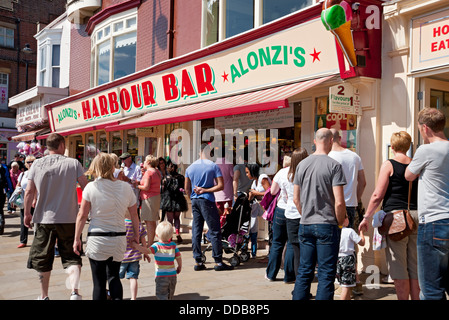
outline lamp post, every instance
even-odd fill
[[[25,62],[26,66],[26,86],[25,90],[29,89],[28,88],[29,69],[29,62],[32,62],[32,60],[25,59],[21,59]],[[33,53],[32,49],[30,48],[30,44],[28,43],[26,43],[24,48],[22,50],[23,53],[25,53],[25,55],[29,55]]]

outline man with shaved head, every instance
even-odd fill
[[[296,170],[294,181],[294,202],[301,215],[299,231],[300,249],[300,263],[293,293],[293,300],[306,300],[310,298],[310,289],[316,265],[318,264],[318,284],[316,300],[332,300],[334,293],[334,284],[339,248],[341,229],[346,215],[346,211],[343,186],[347,183],[340,163],[328,156],[332,148],[333,140],[332,132],[326,128],[321,128],[316,132],[314,142],[317,149],[313,154],[300,162]]]

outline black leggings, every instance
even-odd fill
[[[123,288],[119,277],[119,273],[121,262],[117,262],[112,260],[112,256],[110,258],[104,261],[100,261],[94,260],[89,258],[91,268],[93,283],[93,300],[107,300],[106,283],[108,283],[110,295],[113,300],[123,300]]]

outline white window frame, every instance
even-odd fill
[[[216,43],[220,42],[226,39],[226,4],[227,0],[216,0],[219,2],[218,23],[218,40]],[[263,0],[254,0],[254,29],[259,27],[263,25]],[[206,38],[207,16],[207,0],[202,0],[202,22],[201,28],[202,32],[201,41],[201,47],[205,47],[209,45],[206,44]],[[321,0],[314,0],[314,4],[320,1]],[[305,9],[301,9],[300,11]]]
[[[97,25],[91,35],[91,72],[90,83],[91,87],[98,86],[98,63],[97,59],[99,47],[102,44],[109,41],[109,49],[110,53],[109,66],[109,82],[113,81],[114,71],[114,38],[127,34],[135,32],[137,37],[137,8],[133,8],[109,18]],[[122,23],[123,28],[120,30],[115,30],[115,28],[118,24]],[[127,23],[135,19],[134,25],[130,26]]]
[[[58,87],[60,87],[61,81],[61,61],[62,47],[61,43],[62,33],[62,29],[51,29],[47,31],[46,36],[42,40],[38,41],[37,70],[38,74],[37,81],[38,86],[52,87],[53,81],[53,68],[52,64],[53,58],[53,45],[59,45],[60,49],[59,66],[57,66],[60,70],[59,80]]]

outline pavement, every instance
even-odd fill
[[[264,277],[267,264],[267,250],[263,248],[258,250],[256,258],[252,258],[235,267],[233,271],[215,271],[211,251],[206,251],[206,263],[207,269],[202,271],[194,271],[194,262],[192,254],[190,233],[186,232],[181,234],[184,240],[182,244],[178,245],[183,259],[183,267],[178,279],[174,300],[291,300],[291,293],[295,283],[283,283],[283,270],[279,272],[276,281],[267,281]],[[27,248],[18,248],[20,231],[20,211],[10,214],[5,211],[5,227],[4,234],[0,236],[0,300],[35,300],[40,294],[40,287],[36,271],[27,268],[26,264],[31,243],[33,239],[33,234],[30,230]],[[393,284],[379,283],[373,288],[371,279],[382,279],[384,275],[372,275],[364,273],[359,275],[363,285],[363,295],[354,296],[352,300],[397,300]],[[69,300],[70,291],[67,286],[68,277],[63,269],[59,258],[55,258],[54,267],[50,281],[49,299],[54,300]],[[138,283],[138,300],[155,300],[154,263],[141,261],[141,268]],[[84,300],[92,300],[92,280],[89,262],[87,257],[83,256],[83,266],[81,274],[80,293]],[[123,278],[124,299],[130,299],[129,281]],[[311,286],[311,292],[314,298],[316,292],[317,282],[316,276]],[[228,264],[232,254],[224,254],[224,261]],[[335,300],[339,300],[339,289],[336,283]],[[88,224],[86,224],[84,235],[86,235]]]

